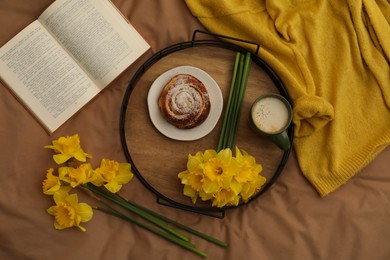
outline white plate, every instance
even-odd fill
[[[221,115],[223,107],[223,97],[220,88],[213,78],[204,71],[198,68],[190,66],[180,66],[169,70],[160,75],[152,84],[149,90],[147,99],[150,118],[155,127],[164,135],[172,139],[186,141],[197,140],[209,134],[215,127]],[[158,99],[163,88],[171,78],[178,74],[189,74],[194,76],[200,80],[205,86],[209,94],[210,102],[211,106],[209,115],[203,123],[196,127],[189,129],[180,129],[167,122],[160,112],[158,105]]]

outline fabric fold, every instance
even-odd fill
[[[293,122],[296,129],[295,136],[300,137],[309,136],[315,131],[321,128],[334,118],[334,111],[333,107],[329,102],[324,99],[317,96],[304,95],[294,100],[293,118]]]
[[[384,0],[338,1],[334,0],[294,1],[249,0],[244,2],[236,0],[207,1],[203,0],[186,0],[187,6],[205,27],[212,32],[256,42],[260,44],[259,56],[273,68],[283,81],[293,102],[295,131],[294,146],[300,168],[305,176],[321,196],[325,196],[346,182],[370,162],[385,147],[390,143],[390,31],[390,3]]]

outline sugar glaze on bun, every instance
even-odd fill
[[[162,114],[167,121],[178,128],[183,129],[188,129],[193,128],[203,123],[208,116],[210,111],[210,102],[209,95],[206,88],[202,82],[194,76],[187,74],[178,74],[170,79],[168,83],[164,87],[158,99],[158,105]]]

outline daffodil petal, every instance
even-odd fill
[[[218,154],[218,157],[222,159],[221,160],[228,162],[229,162],[232,157],[232,153],[230,149],[225,149],[221,150]]]
[[[57,206],[53,206],[49,207],[46,211],[51,215],[54,215],[55,213],[55,207]]]
[[[94,186],[99,186],[99,187],[105,184],[105,181],[101,174],[99,172],[95,171],[94,174],[95,174],[95,178],[92,182],[92,184],[96,185]]]
[[[59,177],[54,175],[53,174],[54,169],[53,168],[49,168],[51,169],[48,169],[46,174],[46,178],[42,183],[42,189],[44,194],[48,195],[52,195],[56,192],[61,188],[61,183]]]
[[[210,159],[215,157],[217,156],[217,152],[214,150],[208,149],[210,150],[206,150],[204,153],[203,157],[203,161],[206,162],[210,160]]]
[[[235,181],[232,181],[229,187],[234,193],[236,195],[237,195],[241,192],[243,185]]]
[[[208,179],[207,178],[204,182],[203,187],[204,192],[210,194],[212,194],[216,192],[220,189],[220,185],[219,187],[218,183],[211,181]]]
[[[195,204],[197,200],[198,195],[197,195],[198,193],[193,189],[189,186],[187,185],[185,185],[183,189],[183,191],[184,195],[190,197],[193,204]]]
[[[60,225],[58,222],[54,221],[54,225],[55,229],[60,230],[64,230],[62,229],[68,228],[68,227]]]
[[[86,158],[86,154],[83,152],[84,151],[80,149],[78,150],[77,151],[73,153],[73,157],[77,160],[81,162],[85,162],[87,157]]]
[[[203,201],[206,201],[212,199],[214,197],[214,193],[207,193],[203,191],[205,190],[201,190],[200,192],[199,190],[199,195]]]
[[[57,192],[53,195],[54,202],[57,204],[65,199],[68,195],[68,193],[64,191],[61,190]]]
[[[53,160],[58,164],[62,164],[69,160],[71,157],[72,159],[72,156],[67,154],[57,154],[53,155]]]
[[[119,164],[119,171],[116,177],[115,178],[116,181],[121,184],[125,184],[132,180],[133,176],[134,176],[132,172],[131,171],[130,164],[124,163],[123,164]]]
[[[123,186],[119,184],[115,181],[111,181],[104,185],[104,187],[108,190],[113,193],[117,193],[122,187]]]
[[[192,171],[196,171],[201,169],[202,160],[199,158],[194,156],[190,156],[188,159],[187,165],[187,169],[191,172]]]
[[[79,203],[77,206],[76,212],[81,218],[80,222],[85,222],[91,220],[93,216],[93,211],[91,206],[85,203]]]
[[[132,180],[133,176],[133,174],[121,174],[123,175],[118,175],[115,177],[115,181],[119,183],[120,184],[126,184]]]
[[[72,194],[68,195],[65,199],[70,205],[76,208],[77,206],[78,201],[78,197],[77,194],[73,193],[75,194]]]
[[[183,191],[184,195],[189,196],[187,197],[192,197],[196,195],[196,191],[191,187],[189,185],[186,185],[183,187]]]
[[[181,179],[183,181],[183,179],[190,173],[188,172],[190,171],[187,170],[183,171],[178,174],[179,179]],[[181,183],[185,184],[183,182]]]

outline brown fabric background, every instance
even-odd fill
[[[50,151],[42,148],[55,138],[76,133],[80,135],[84,149],[95,156],[91,163],[97,164],[100,158],[107,157],[120,161],[125,161],[120,142],[119,131],[119,111],[124,92],[137,67],[155,52],[174,43],[191,39],[193,29],[203,29],[198,21],[191,16],[184,3],[179,0],[154,1],[116,0],[115,4],[150,44],[152,48],[109,87],[71,119],[52,136],[48,135],[38,123],[4,86],[0,87],[0,259],[199,259],[198,256],[135,226],[99,212],[95,212],[93,219],[84,225],[88,231],[84,233],[77,229],[55,230],[52,224],[53,219],[45,211],[52,203],[51,198],[42,194],[41,183],[47,169],[53,165]],[[157,204],[155,196],[136,179],[122,190],[125,196],[177,221],[226,241],[231,245],[228,249],[222,249],[191,235],[191,240],[201,249],[209,254],[210,259],[390,259],[390,249],[388,243],[390,236],[390,148],[387,148],[369,165],[345,185],[327,197],[321,199],[300,172],[294,152],[290,157],[285,170],[272,189],[248,205],[227,211],[223,220],[186,212]],[[0,47],[40,14],[53,1],[1,0],[0,5]]]

